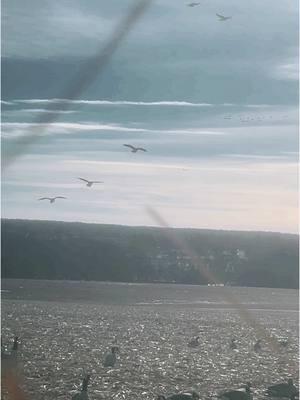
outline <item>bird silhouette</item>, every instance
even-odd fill
[[[198,336],[194,338],[193,338],[189,341],[188,346],[193,348],[198,347],[200,343],[199,342],[200,337]]]
[[[79,178],[76,178],[84,182],[85,182],[87,187],[91,187],[94,184],[101,183],[105,183],[101,181],[91,181],[84,178],[77,177]]]
[[[254,345],[254,350],[256,351],[260,351],[261,349],[261,340],[260,339],[258,340],[257,341]]]
[[[299,392],[295,385],[293,384],[293,380],[289,378],[287,383],[282,383],[270,386],[267,389],[267,394],[272,397],[288,398],[292,400],[299,394]]]
[[[116,353],[118,351],[118,347],[117,346],[113,346],[111,349],[111,352],[106,355],[105,358],[103,362],[103,366],[106,367],[113,367],[115,364],[117,360]]]
[[[234,338],[232,338],[230,344],[230,349],[234,350],[237,349],[236,339]]]
[[[251,385],[248,381],[244,387],[245,391],[237,390],[233,390],[221,393],[218,397],[219,398],[223,400],[251,400],[252,398],[251,390],[250,389]]]
[[[278,341],[279,345],[283,347],[287,347],[289,343],[288,340],[289,339],[282,339]]]
[[[157,400],[199,400],[200,396],[195,392],[194,391],[190,393],[180,393],[172,395],[166,397],[162,395],[157,396]]]
[[[56,199],[68,199],[65,197],[61,196],[57,196],[52,198],[48,197],[45,197],[37,199],[40,200],[49,200],[52,205],[54,203]]]
[[[16,368],[18,361],[18,351],[19,337],[15,336],[11,351],[12,352],[8,353],[4,350],[4,346],[2,351],[2,348],[1,350],[1,361],[2,367],[4,371],[13,370]]]
[[[200,5],[200,2],[190,2],[192,3],[188,3],[187,6],[190,7],[194,7]]]
[[[218,15],[219,21],[224,21],[228,20],[232,18],[231,16],[227,17],[219,14],[217,12],[216,15],[217,17]]]
[[[125,146],[131,149],[131,152],[135,153],[139,151],[147,152],[147,150],[143,148],[139,147],[136,147],[132,145],[128,144],[124,144],[123,146]]]
[[[88,393],[87,393],[89,381],[90,379],[90,375],[87,375],[83,380],[82,385],[81,392],[76,394],[73,397],[72,395],[72,400],[88,400]]]

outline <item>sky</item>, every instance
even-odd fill
[[[20,146],[15,140],[32,132],[43,135],[7,167],[2,169],[2,218],[60,220],[129,225],[156,225],[146,208],[151,207],[159,211],[171,226],[216,229],[297,232],[298,212],[298,15],[298,4],[295,0],[273,1],[201,0],[199,6],[189,8],[184,0],[154,1],[110,60],[105,69],[77,99],[68,101],[68,110],[61,110],[60,101],[64,88],[88,58],[104,45],[134,1],[31,0],[2,0],[2,154]],[[41,119],[47,114],[48,106],[58,111],[58,118],[49,126],[43,126]],[[124,143],[145,147],[147,152],[131,153]],[[104,182],[87,188],[77,177]],[[39,197],[65,196],[52,204]],[[216,13],[233,17],[225,22],[219,21]]]

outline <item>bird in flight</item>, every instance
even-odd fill
[[[216,14],[216,15],[219,19],[219,21],[224,21],[228,20],[232,18],[231,16],[227,17],[224,16],[219,14]]]
[[[85,182],[87,187],[90,187],[94,184],[101,183],[105,183],[101,181],[90,181],[86,179],[78,177],[77,179],[81,180],[81,181]]]
[[[135,153],[139,151],[147,152],[147,150],[143,148],[139,147],[136,147],[132,145],[128,144],[124,144],[123,146],[125,146],[131,149],[131,152]]]
[[[192,7],[194,7],[200,5],[200,2],[192,2],[188,4],[187,5],[187,6]]]
[[[40,200],[49,200],[51,204],[55,202],[56,199],[66,199],[66,197],[61,196],[57,196],[52,198],[48,197],[45,197],[37,199]]]

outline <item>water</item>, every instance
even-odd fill
[[[154,399],[158,393],[167,394],[193,389],[199,392],[201,399],[210,398],[226,388],[237,388],[247,381],[252,381],[254,398],[263,398],[265,386],[291,377],[297,382],[298,326],[298,291],[294,290],[255,288],[229,288],[180,285],[126,284],[110,283],[2,280],[2,331],[4,343],[8,343],[16,333],[21,337],[21,357],[24,370],[24,388],[31,399],[67,399],[78,390],[84,373],[89,371],[92,375],[89,392],[91,399]],[[223,296],[225,290],[231,290],[245,308],[249,309],[253,317],[263,325],[272,336],[289,338],[290,346],[274,352],[264,340],[261,352],[253,352],[253,345],[258,337],[257,331],[238,315],[231,305],[226,303]],[[117,365],[112,369],[105,369],[102,365],[103,357],[110,347],[116,344],[120,347]],[[187,345],[188,340],[195,335],[200,335],[200,347],[191,350]],[[227,346],[232,336],[237,338],[238,349],[233,351]]]

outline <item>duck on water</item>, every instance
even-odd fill
[[[1,349],[1,358],[2,366],[3,368],[10,367],[11,367],[17,363],[18,350],[19,338],[18,336],[15,336],[11,351],[10,353],[6,352],[4,347],[2,344]]]
[[[248,382],[243,386],[245,390],[246,391],[238,390],[232,390],[224,392],[217,396],[219,399],[226,400],[252,400],[251,386],[250,382]]]
[[[237,349],[236,339],[234,338],[232,338],[229,346],[231,350],[233,350]]]
[[[199,341],[200,337],[198,336],[193,338],[189,341],[188,345],[189,347],[194,348],[199,346],[200,345]]]
[[[81,392],[76,394],[73,396],[72,395],[72,400],[87,400],[89,399],[87,391],[88,391],[88,386],[90,379],[90,375],[88,374],[83,380],[82,385]]]
[[[163,395],[161,395],[157,396],[157,400],[199,400],[199,395],[195,392],[194,391],[190,393],[180,393],[172,395],[166,397]]]
[[[294,400],[295,398],[299,396],[299,392],[295,385],[293,384],[293,380],[289,378],[287,383],[282,383],[270,386],[267,389],[267,394],[271,397],[290,398],[288,399]]]
[[[106,367],[113,367],[115,364],[117,360],[116,353],[119,349],[117,346],[113,346],[111,349],[111,352],[105,356],[105,358],[103,362],[103,366]]]

